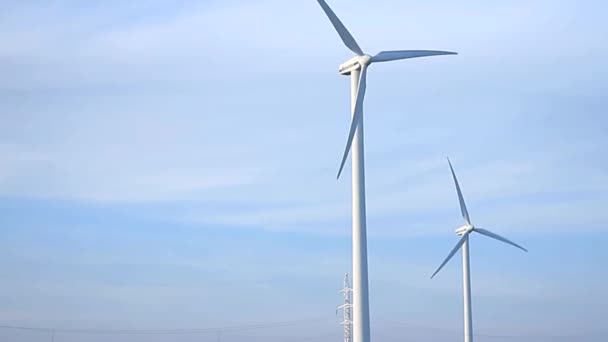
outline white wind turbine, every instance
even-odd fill
[[[356,56],[339,66],[339,74],[351,76],[351,102],[352,118],[348,138],[337,176],[339,178],[352,145],[352,174],[353,258],[353,342],[370,342],[370,335],[367,253],[364,160],[363,117],[363,104],[366,88],[366,78],[368,66],[373,63],[420,57],[455,54],[455,52],[419,50],[384,51],[372,56],[365,54],[343,24],[324,0],[317,0],[345,44]]]
[[[432,278],[437,274],[462,246],[463,266],[463,281],[464,303],[464,342],[473,342],[471,298],[470,268],[469,251],[469,235],[474,232],[484,235],[513,246],[527,252],[525,248],[503,237],[488,230],[476,227],[472,224],[466,206],[461,190],[450,160],[448,161],[455,185],[460,205],[462,215],[465,221],[464,225],[455,230],[457,235],[462,236],[461,238],[453,249],[431,277]]]

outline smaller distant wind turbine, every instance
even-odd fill
[[[474,232],[484,235],[513,246],[527,252],[525,248],[499,235],[488,230],[476,227],[472,224],[470,219],[462,193],[457,179],[451,163],[448,157],[448,162],[450,167],[458,196],[462,215],[465,221],[464,225],[456,229],[456,234],[462,237],[453,249],[431,277],[432,278],[439,272],[462,246],[463,266],[463,280],[464,302],[464,342],[473,342],[471,299],[470,264],[469,257],[469,235]]]

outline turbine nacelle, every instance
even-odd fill
[[[360,56],[355,56],[339,66],[339,73],[342,75],[350,75],[352,71],[360,69],[364,66],[371,65],[372,57],[368,55],[364,55]]]

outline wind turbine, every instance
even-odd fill
[[[352,145],[352,177],[353,257],[353,342],[370,342],[370,335],[367,253],[364,159],[363,118],[363,104],[366,88],[367,69],[371,63],[385,62],[420,57],[455,54],[455,52],[418,50],[384,51],[372,56],[365,54],[340,20],[324,0],[317,0],[344,43],[356,56],[339,66],[339,74],[351,76],[351,103],[352,117],[347,141],[338,172],[337,179],[341,174]]]
[[[465,221],[464,225],[455,230],[457,235],[462,236],[456,245],[431,277],[432,278],[437,274],[462,246],[463,266],[463,280],[464,302],[464,342],[473,342],[471,299],[470,266],[469,253],[469,235],[474,232],[478,233],[497,240],[513,246],[527,252],[525,248],[499,235],[488,230],[476,227],[471,222],[470,217],[456,176],[449,158],[448,161],[458,196],[462,215]]]

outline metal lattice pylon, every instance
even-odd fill
[[[352,316],[352,289],[350,286],[349,276],[348,273],[345,273],[344,280],[344,287],[339,292],[343,294],[344,301],[342,305],[338,306],[337,310],[338,309],[343,311],[343,321],[339,324],[343,325],[344,331],[344,342],[352,342],[352,323],[353,325]]]

